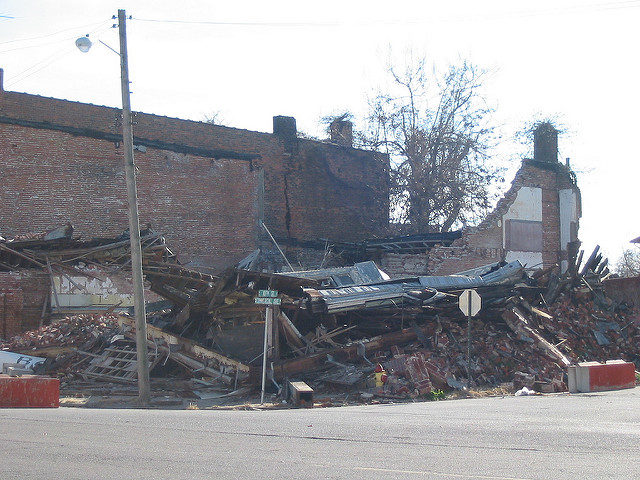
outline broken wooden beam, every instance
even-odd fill
[[[537,331],[530,326],[526,317],[517,306],[513,306],[507,309],[502,313],[502,317],[510,328],[517,334],[526,337],[532,338],[536,346],[550,357],[559,361],[566,366],[570,365],[571,361],[555,346],[542,337]]]
[[[413,328],[409,328],[393,332],[368,339],[365,339],[350,345],[338,348],[330,349],[307,356],[273,364],[273,370],[275,378],[279,379],[304,372],[316,370],[325,364],[329,355],[339,360],[346,359],[354,359],[359,357],[358,353],[359,345],[363,345],[365,355],[374,352],[388,348],[394,345],[401,345],[413,341],[417,338],[416,332]],[[420,330],[427,333],[425,328]]]
[[[180,345],[182,352],[196,356],[207,358],[214,360],[220,364],[227,366],[244,373],[249,373],[250,367],[238,361],[204,347],[192,340],[172,334],[152,325],[147,324],[147,338],[150,340],[159,339],[163,340],[170,345]],[[120,315],[118,318],[118,323],[121,328],[125,326],[135,330],[135,324],[133,318]]]

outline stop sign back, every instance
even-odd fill
[[[467,316],[474,316],[480,311],[481,307],[481,298],[475,290],[471,289],[467,289],[462,292],[459,298],[459,307],[462,312]]]

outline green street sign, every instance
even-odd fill
[[[255,304],[270,305],[280,305],[281,303],[281,299],[279,298],[271,298],[257,297],[255,299],[254,298]]]
[[[259,297],[270,298],[274,298],[278,296],[278,291],[272,290],[259,290],[258,295]]]

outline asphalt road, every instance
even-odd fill
[[[48,410],[0,409],[0,479],[203,479],[493,479],[640,479],[640,387],[633,390],[595,394],[497,398],[304,410],[255,411],[159,410],[99,410],[68,408]]]

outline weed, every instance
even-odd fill
[[[444,391],[442,390],[433,390],[427,394],[427,399],[432,401],[441,400],[445,399],[446,395]]]

